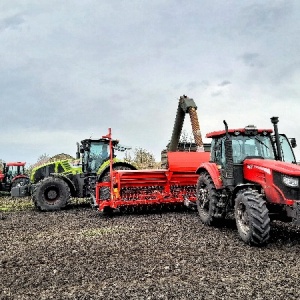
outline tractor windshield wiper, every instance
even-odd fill
[[[255,135],[255,140],[257,140],[257,141],[268,149],[270,148],[262,141],[257,137]]]

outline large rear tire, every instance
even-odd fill
[[[223,214],[219,215],[217,212],[218,195],[213,181],[210,176],[207,172],[202,172],[199,176],[197,183],[197,198],[196,202],[199,215],[200,219],[205,225],[214,226],[219,225],[222,218],[223,218]]]
[[[266,203],[261,194],[260,195],[257,191],[250,189],[239,192],[235,201],[235,218],[238,231],[241,239],[246,243],[251,245],[260,246],[264,245],[268,242],[269,238],[270,226],[270,220],[268,211]]]
[[[70,199],[70,189],[66,182],[63,179],[54,177],[47,177],[36,184],[33,193],[33,201],[36,208],[42,211],[54,211],[59,210],[65,207]]]

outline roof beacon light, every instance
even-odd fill
[[[248,135],[257,135],[258,133],[257,127],[253,125],[249,125],[245,127],[245,134]]]

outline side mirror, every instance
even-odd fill
[[[296,139],[295,138],[291,138],[290,141],[292,148],[298,147],[297,146]]]

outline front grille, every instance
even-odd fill
[[[287,186],[283,183],[282,178],[283,174],[278,172],[273,171],[275,172],[273,172],[274,183],[283,193],[285,197],[285,198],[293,200],[300,200],[300,191],[299,187],[295,188],[292,188]],[[300,182],[300,177],[299,180]]]

